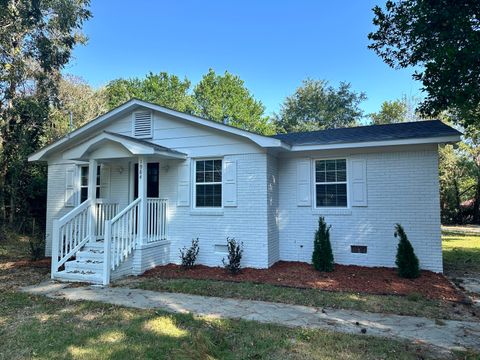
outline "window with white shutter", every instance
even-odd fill
[[[153,117],[151,111],[138,111],[133,113],[133,136],[139,138],[151,138],[153,135]]]
[[[75,178],[75,167],[73,166],[69,166],[66,168],[65,187],[65,207],[71,207],[75,206],[75,182],[74,184]]]

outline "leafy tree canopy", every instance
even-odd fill
[[[137,98],[146,101],[179,111],[191,113],[193,110],[193,105],[191,97],[188,93],[191,85],[190,81],[186,78],[182,80],[176,75],[171,75],[165,72],[161,72],[157,74],[151,72],[143,79],[136,78],[128,79],[117,79],[110,82],[106,87],[106,94],[109,108],[111,109],[116,107],[133,98]]]
[[[73,129],[77,128],[108,111],[106,91],[102,88],[97,90],[93,88],[81,78],[73,75],[64,75],[60,81],[58,88],[58,100],[56,106],[51,106],[49,114],[49,122],[44,135],[45,142],[50,142],[64,135],[70,131],[70,113],[72,117],[72,125]]]
[[[193,95],[196,107],[196,115],[219,122],[225,121],[230,125],[251,131],[267,135],[274,134],[274,126],[264,114],[265,108],[261,102],[255,99],[239,77],[226,71],[223,75],[217,75],[211,68],[209,71],[194,88]]]
[[[29,176],[42,173],[38,165],[27,163],[26,154],[40,146],[41,133],[49,119],[48,112],[50,105],[57,103],[57,93],[61,70],[69,61],[72,51],[76,44],[86,42],[81,32],[82,24],[92,16],[88,8],[90,0],[58,0],[40,1],[2,0],[0,4],[0,224],[2,232],[7,216],[5,201],[9,200],[10,210],[8,216],[10,224],[18,212],[27,213],[30,204],[25,199],[25,193],[33,190],[26,185],[22,185]],[[23,205],[17,202],[23,197]]]
[[[363,112],[358,105],[367,98],[363,92],[359,93],[352,90],[350,84],[345,82],[341,82],[338,88],[328,85],[328,81],[307,79],[302,82],[302,86],[296,89],[295,93],[285,99],[282,106],[279,114],[275,116],[275,122],[279,132],[293,132],[319,130],[330,128],[334,128],[355,126],[363,116]]]
[[[443,111],[458,112],[458,121],[465,126],[479,123],[480,107],[480,2],[467,0],[452,1],[448,0],[431,1],[427,0],[408,0],[396,1],[388,0],[384,9],[378,6],[374,7],[374,16],[373,23],[377,29],[368,36],[372,42],[369,46],[390,66],[396,68],[416,67],[413,78],[422,82],[423,88],[427,95],[419,109],[427,117],[437,116]]]
[[[407,111],[407,107],[406,103],[402,100],[395,100],[393,101],[386,101],[382,103],[381,108],[379,112],[370,114],[372,120],[372,124],[378,125],[381,124],[385,124],[398,123],[406,121]]]

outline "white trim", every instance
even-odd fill
[[[157,155],[169,158],[180,159],[185,159],[186,155],[179,152],[172,152],[158,149],[155,144],[150,145],[148,144],[144,144],[110,133],[103,132],[67,150],[63,154],[63,158],[70,160],[81,160],[88,152],[91,148],[100,142],[107,140],[122,145],[131,155]]]
[[[192,159],[191,170],[191,181],[193,189],[192,190],[192,209],[191,213],[201,214],[205,214],[210,213],[213,215],[223,215],[223,202],[224,196],[223,175],[223,171],[224,157],[217,157],[215,158],[209,157],[207,158],[196,158]],[[221,170],[222,172],[222,181],[218,182],[204,183],[199,183],[199,185],[221,185],[221,206],[217,207],[197,207],[196,202],[196,184],[197,186],[196,177],[196,165],[197,161],[208,161],[211,160],[220,160],[222,164]]]
[[[312,169],[312,200],[313,204],[312,207],[312,211],[316,212],[321,211],[325,211],[326,215],[329,212],[333,214],[338,212],[339,214],[351,210],[350,191],[350,175],[349,177],[350,169],[350,159],[346,156],[344,157],[326,157],[314,158],[311,165]],[[346,184],[347,206],[337,207],[318,207],[317,203],[316,184],[317,186],[316,177],[316,161],[323,161],[326,160],[345,160],[346,164],[346,182],[332,182],[318,183],[321,184]]]
[[[391,140],[364,142],[341,143],[337,144],[317,145],[296,145],[292,146],[290,150],[293,152],[315,150],[321,150],[344,149],[355,148],[378,147],[388,146],[405,145],[428,144],[432,144],[451,143],[460,141],[461,139],[459,135],[455,135],[455,136],[413,139]]]

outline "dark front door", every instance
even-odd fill
[[[147,163],[147,198],[159,198],[159,163]],[[134,175],[134,199],[138,198],[138,164],[135,164]]]

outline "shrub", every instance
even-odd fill
[[[28,238],[29,242],[29,249],[31,260],[35,261],[43,258],[45,254],[45,243],[44,236],[40,235],[32,235],[32,236]]]
[[[228,262],[225,261],[225,259],[221,259],[224,266],[230,273],[235,274],[239,273],[241,269],[241,260],[243,252],[243,243],[237,243],[235,238],[227,238],[228,256]]]
[[[400,224],[395,224],[395,237],[399,237],[399,241],[397,249],[396,260],[396,264],[398,269],[398,273],[400,277],[407,278],[416,278],[420,276],[419,261],[409,240],[403,228]]]
[[[314,248],[312,256],[312,261],[313,265],[316,270],[321,271],[330,272],[334,270],[334,259],[330,241],[330,230],[331,226],[327,226],[327,225],[323,217],[319,217],[319,226],[315,234],[314,243]]]
[[[179,249],[180,253],[180,257],[182,262],[182,267],[185,269],[191,269],[194,265],[198,255],[199,251],[199,240],[197,237],[196,239],[192,239],[192,242],[190,248],[184,247],[183,249]]]

